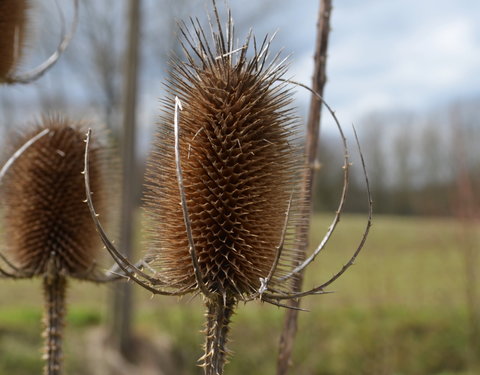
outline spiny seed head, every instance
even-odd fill
[[[149,246],[156,260],[157,269],[163,279],[173,288],[188,288],[196,284],[180,202],[174,154],[174,96],[178,96],[183,106],[179,120],[180,135],[179,140],[184,187],[195,246],[205,285],[211,292],[238,297],[252,294],[259,290],[262,278],[266,278],[273,264],[282,235],[288,203],[303,168],[302,153],[297,144],[298,122],[290,107],[291,94],[285,83],[278,81],[287,68],[277,58],[267,61],[269,42],[264,42],[258,49],[255,40],[253,56],[249,57],[249,37],[241,49],[235,52],[232,22],[229,22],[227,33],[223,33],[220,26],[213,36],[214,46],[209,45],[203,30],[193,22],[193,35],[183,24],[182,31],[187,62],[174,59],[172,77],[167,87],[171,96],[163,101],[164,111],[161,117],[153,150],[148,162],[146,199],[145,204],[150,226],[148,230]],[[294,193],[286,240],[278,268],[270,284],[282,289],[288,287],[279,282],[279,278],[291,269],[293,256],[296,246],[293,236],[294,228],[305,224],[296,214],[303,201]]]
[[[29,8],[29,4],[27,0],[0,0],[0,81],[6,78],[14,69],[19,60],[25,33],[25,27],[27,19],[27,9]]]
[[[90,269],[101,244],[86,204],[84,182],[82,172],[84,165],[85,130],[84,125],[57,117],[44,118],[38,125],[19,140],[18,145],[23,144],[44,129],[50,129],[48,133],[30,146],[12,165],[3,180],[2,192],[5,240],[9,254],[18,268],[26,272],[33,272],[37,275],[47,272],[47,268],[53,264],[57,270],[73,276]],[[99,212],[103,212],[105,201],[105,185],[102,179],[102,147],[93,144],[90,153],[90,183],[94,194],[93,199]]]

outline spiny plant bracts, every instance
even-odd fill
[[[233,46],[233,26],[230,20],[226,40],[220,27],[213,37],[216,46],[212,51],[203,29],[192,21],[195,38],[183,24],[182,32],[185,37],[183,45],[188,61],[174,60],[172,77],[167,89],[172,96],[178,96],[183,105],[180,115],[180,149],[184,186],[194,242],[205,284],[210,292],[240,299],[254,295],[261,287],[261,278],[266,278],[271,270],[282,235],[287,207],[303,165],[300,150],[295,139],[298,135],[298,122],[290,106],[291,94],[286,85],[278,80],[285,73],[286,67],[277,56],[267,63],[269,43],[266,38],[258,50],[254,39],[253,57],[247,57],[251,41],[250,35],[239,51]],[[151,226],[148,234],[155,267],[163,281],[171,287],[185,289],[194,288],[196,283],[186,235],[177,180],[174,152],[174,103],[171,98],[163,101],[165,109],[160,121],[153,151],[148,162],[146,208]],[[304,225],[304,220],[294,214],[303,202],[293,193],[292,211],[288,225],[288,233],[280,261],[270,284],[283,290],[289,284],[276,281],[292,268],[292,255],[296,247],[291,235],[296,227]]]
[[[22,137],[17,143],[21,144],[44,129],[49,129],[48,133],[33,144],[13,164],[4,178],[2,189],[3,195],[2,199],[5,212],[4,224],[7,249],[14,263],[23,274],[40,275],[47,273],[49,267],[54,267],[56,272],[72,276],[78,276],[92,268],[97,253],[101,248],[101,242],[97,235],[87,206],[84,202],[85,194],[82,171],[84,167],[84,142],[85,132],[84,125],[58,117],[45,117],[36,127]],[[102,213],[106,198],[104,184],[102,180],[102,148],[98,145],[93,145],[91,154],[90,169],[92,189],[95,193],[94,199]]]

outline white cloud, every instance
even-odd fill
[[[455,2],[429,0],[422,2],[410,0],[384,2],[376,0],[365,2],[337,2],[334,10],[328,67],[328,81],[325,97],[348,120],[358,119],[368,112],[402,108],[423,109],[433,107],[458,96],[467,96],[480,92],[480,76],[477,71],[480,64],[480,28],[477,23],[480,18],[480,3],[472,0]],[[292,71],[297,80],[310,84],[312,68],[312,51],[306,51],[294,60]],[[305,92],[299,95],[304,103],[308,103],[309,94]]]

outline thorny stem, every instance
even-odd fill
[[[212,299],[207,300],[206,326],[205,333],[206,339],[204,348],[205,352],[204,356],[200,359],[205,375],[222,375],[228,354],[226,347],[230,321],[233,314],[236,302],[234,298],[228,297],[224,298],[219,295]]]
[[[328,39],[330,28],[330,16],[332,8],[332,0],[320,0],[320,5],[319,16],[317,26],[317,37],[314,64],[315,64],[312,89],[321,96],[323,96],[323,89],[326,82],[326,66],[328,43]],[[311,195],[314,176],[314,167],[317,151],[321,110],[322,102],[312,95],[308,124],[306,157],[309,164],[309,172],[304,178],[303,185],[303,189],[305,196],[311,199]],[[293,346],[297,330],[298,310],[294,309],[289,309],[286,313],[284,326],[280,340],[278,360],[277,363],[277,375],[283,375],[287,374],[289,368]],[[308,245],[308,230],[300,234],[302,247],[298,261],[299,264],[303,262]],[[299,292],[302,287],[303,279],[302,272],[300,272],[294,282],[294,292]],[[300,300],[292,300],[290,304],[293,308],[298,308],[300,304]],[[311,207],[307,207],[304,212],[305,216],[310,216]]]
[[[66,307],[65,304],[66,278],[62,275],[54,272],[45,275],[43,281],[45,303],[44,322],[45,328],[44,335],[44,355],[43,359],[45,360],[44,375],[58,375],[62,374],[62,336],[64,324],[64,319]]]

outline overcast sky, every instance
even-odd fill
[[[429,111],[460,98],[471,98],[480,95],[480,1],[476,0],[334,0],[328,64],[328,80],[325,97],[344,123],[359,123],[363,117],[370,113],[401,109],[419,111]],[[238,26],[238,37],[242,38],[248,27],[253,27],[258,38],[279,29],[278,37],[272,47],[274,51],[284,47],[286,53],[292,53],[290,74],[297,80],[310,85],[318,8],[319,0],[270,0],[271,7],[261,8],[264,2],[251,0],[229,0]],[[151,126],[158,114],[162,75],[151,73],[159,68],[151,62],[142,82],[140,98],[140,122],[143,127]],[[35,94],[34,88],[54,84],[69,59],[64,59],[48,75],[30,87],[2,88],[4,96],[16,95],[22,98]],[[155,25],[159,23],[159,12],[144,11],[144,22],[154,26],[143,32],[143,36],[159,44],[163,42],[164,36]],[[146,9],[156,9],[160,3],[173,5],[173,0],[145,0]],[[299,91],[299,105],[305,108],[309,95],[307,91]],[[202,16],[206,7],[197,7],[193,11],[186,5],[187,12],[199,12]],[[74,85],[79,76],[69,78],[69,84]],[[123,40],[123,28],[118,33],[118,42]],[[73,42],[71,50],[78,49]],[[109,15],[121,19],[122,15]],[[192,4],[198,4],[198,0],[192,0]],[[54,3],[49,0],[45,4]]]
[[[325,96],[332,106],[336,108],[341,116],[349,121],[357,120],[369,112],[384,111],[395,109],[430,110],[459,98],[476,96],[480,95],[480,1],[474,0],[447,1],[441,0],[336,0],[334,4],[331,39],[328,64],[328,81]],[[306,46],[294,56],[293,72],[301,82],[309,82],[312,69],[312,49],[317,6],[317,0],[296,3],[309,5],[309,9],[300,11],[298,5],[294,32],[289,30],[289,35],[296,35],[296,44]]]

